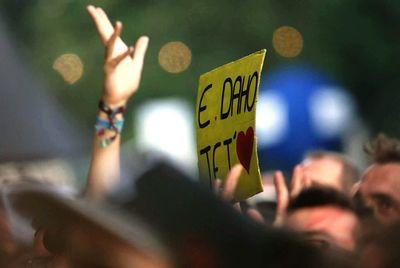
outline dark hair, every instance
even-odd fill
[[[302,191],[299,195],[290,201],[288,208],[289,213],[302,208],[307,208],[323,206],[331,206],[343,209],[355,213],[355,208],[350,198],[347,197],[344,193],[340,192],[333,188],[327,187],[312,187]]]
[[[319,160],[317,159],[329,158],[338,162],[342,165],[343,169],[342,170],[341,178],[343,185],[347,188],[351,188],[352,184],[358,180],[360,176],[360,171],[356,164],[347,156],[341,153],[330,151],[319,150],[315,151],[312,151],[307,153],[305,157],[306,158]]]
[[[371,158],[374,163],[385,164],[385,163],[398,162],[400,163],[400,140],[393,138],[389,137],[382,133],[379,133],[377,137],[369,142],[364,146],[364,150]]]

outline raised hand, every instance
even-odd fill
[[[285,179],[281,171],[276,171],[274,174],[274,182],[276,193],[276,199],[277,205],[274,225],[280,226],[283,223],[287,208],[289,204],[290,198],[295,198],[304,188],[310,187],[311,183],[310,179],[303,171],[301,165],[296,165],[293,171],[291,182],[290,193],[286,184]]]
[[[220,179],[216,179],[214,185],[214,189],[215,193],[221,197],[224,201],[231,202],[234,200],[234,195],[241,173],[243,169],[242,165],[239,164],[235,164],[229,171],[226,178],[225,183],[222,187],[221,183],[222,184]]]
[[[143,67],[143,63],[149,40],[148,37],[143,36],[138,39],[134,47],[129,47],[124,43],[120,37],[122,29],[122,22],[116,22],[114,27],[101,7],[88,6],[87,10],[96,27],[100,39],[105,48],[104,75],[102,94],[101,100],[111,109],[115,109],[119,111],[124,111],[116,107],[125,106],[130,97],[137,91],[139,86]],[[122,125],[117,134],[108,127],[104,127],[97,132],[94,136],[93,143],[92,156],[89,168],[86,193],[94,199],[101,200],[118,184],[120,177],[120,136]],[[115,120],[103,111],[99,111],[98,117],[106,122]],[[123,123],[123,115],[119,112],[114,118]],[[99,146],[105,142],[106,140],[106,146]]]
[[[143,67],[143,63],[149,40],[149,38],[145,36],[140,37],[137,41],[134,47],[129,47],[124,43],[120,37],[122,29],[122,22],[116,22],[114,27],[101,7],[88,6],[87,10],[95,25],[100,39],[105,47],[104,78],[102,100],[112,107],[125,105],[127,101],[137,90],[139,86]]]
[[[221,199],[227,202],[232,202],[234,199],[234,194],[236,190],[241,173],[243,170],[243,166],[240,164],[235,164],[229,171],[226,178],[224,186],[220,179],[215,179],[213,187],[215,193],[221,197]],[[245,212],[245,214],[254,220],[260,223],[264,222],[262,215],[254,208],[248,208]],[[233,204],[234,208],[239,211],[242,212],[239,202]]]

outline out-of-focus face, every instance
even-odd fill
[[[356,216],[352,212],[331,206],[319,206],[321,207],[302,208],[288,214],[285,224],[288,227],[304,235],[308,241],[320,247],[324,248],[337,247],[348,250],[354,250],[356,242],[355,235],[359,222]]]
[[[340,191],[344,191],[344,184],[341,177],[342,176],[343,168],[342,164],[338,161],[332,158],[326,157],[318,159],[310,158],[306,158],[302,163],[303,171],[304,175],[311,179],[313,185],[318,185],[330,187],[334,188]]]
[[[375,164],[369,167],[363,175],[359,187],[358,192],[365,204],[373,210],[374,214],[379,221],[383,223],[392,223],[400,220],[400,163],[388,163],[386,164]]]

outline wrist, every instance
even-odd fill
[[[99,110],[99,114],[105,114],[107,117],[112,118],[118,116],[123,116],[124,112],[125,112],[126,102],[127,101],[115,103],[111,103],[111,104],[104,99],[103,98],[99,100],[98,105]]]
[[[100,100],[104,102],[106,105],[112,109],[115,109],[121,107],[125,107],[127,104],[127,100],[119,100],[121,101],[110,100],[110,99],[103,96]]]
[[[115,90],[108,89],[110,90],[106,90],[106,87],[104,87],[102,93],[101,97],[100,101],[101,100],[109,106],[109,107],[114,109],[118,107],[125,106],[126,106],[130,96],[124,95],[126,94],[108,93],[109,92],[117,92],[117,90],[113,89]]]

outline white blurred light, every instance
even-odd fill
[[[274,144],[278,143],[283,139],[289,125],[288,118],[288,109],[287,105],[281,97],[277,94],[270,90],[266,92],[260,94],[257,106],[256,118],[257,138],[259,146],[265,146]]]
[[[197,158],[194,137],[192,111],[189,106],[185,101],[178,99],[165,99],[146,103],[140,107],[137,113],[135,127],[137,140],[136,141],[139,149],[147,151],[156,151],[166,156],[179,163],[184,167],[194,170],[197,164]]]
[[[340,135],[348,128],[352,120],[354,113],[354,106],[349,96],[341,89],[334,87],[330,87],[322,87],[315,91],[310,98],[310,111],[313,127],[318,135],[323,138],[329,138]]]

